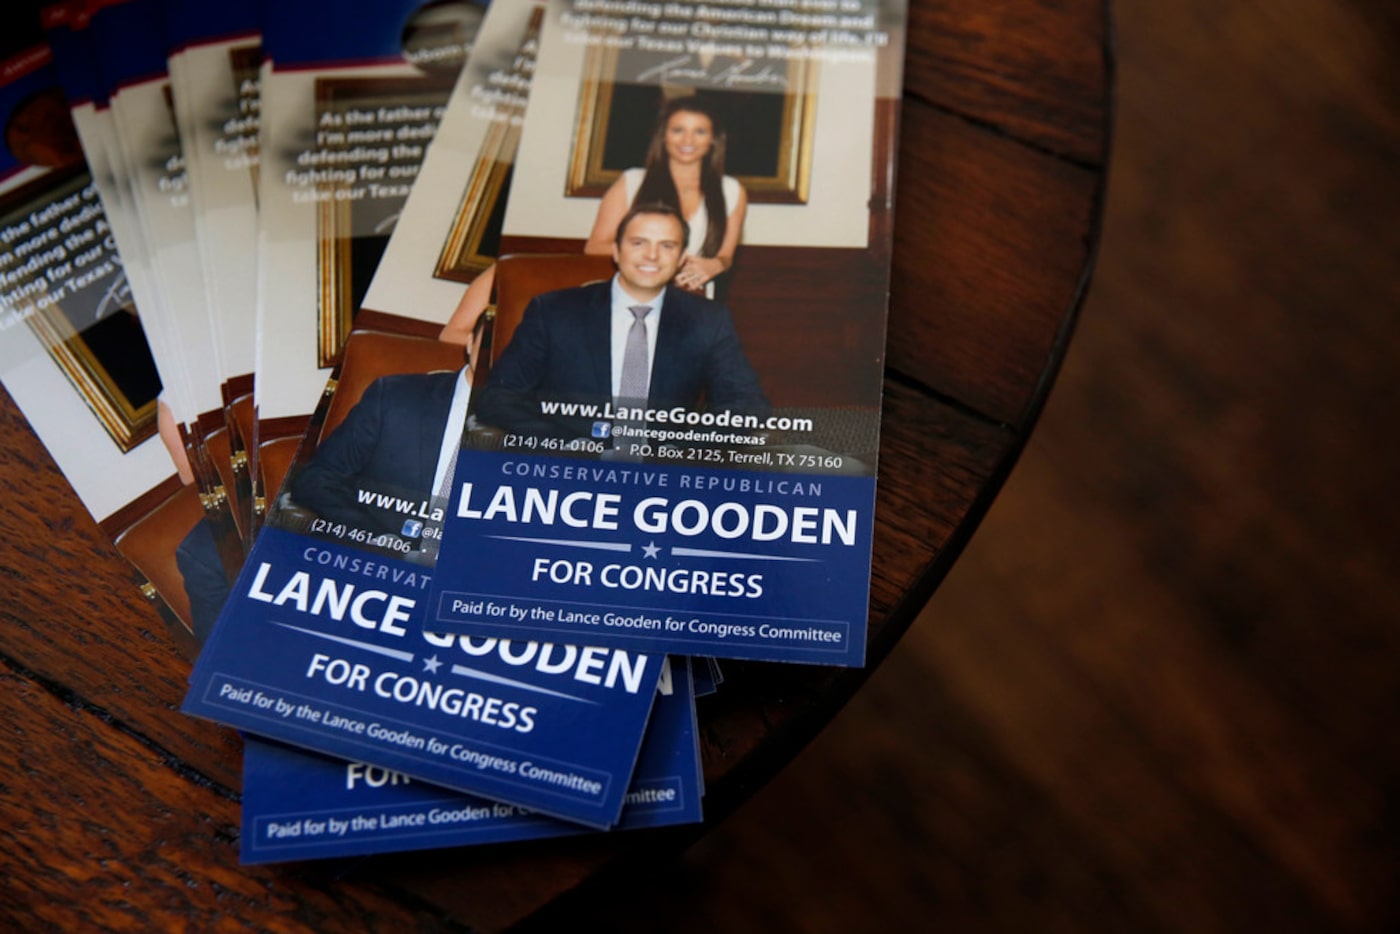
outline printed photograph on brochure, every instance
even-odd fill
[[[478,278],[453,317],[458,327],[485,315],[491,322],[480,396],[452,485],[429,625],[445,632],[599,640],[603,644],[731,657],[857,665],[863,660],[888,281],[894,102],[880,94],[880,61],[901,39],[882,28],[890,13],[871,1],[846,12],[863,30],[836,32],[814,16],[783,32],[782,42],[717,41],[737,31],[688,7],[666,7],[654,24],[612,16],[592,6],[557,0],[547,6],[496,265]]]

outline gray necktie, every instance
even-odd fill
[[[618,401],[631,405],[644,405],[648,395],[649,373],[650,366],[646,325],[644,319],[651,309],[649,305],[635,305],[628,308],[635,320],[629,328],[623,357]]]
[[[624,350],[618,398],[618,405],[634,408],[644,408],[648,397],[649,377],[649,355],[645,317],[651,309],[646,305],[635,305],[628,308],[635,319],[629,329]],[[614,448],[623,458],[632,459],[635,455],[637,446],[644,443],[641,437],[630,436],[614,440]],[[644,420],[625,420],[621,423],[636,431],[644,427]]]

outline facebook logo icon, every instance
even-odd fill
[[[605,439],[609,437],[611,433],[611,423],[604,421],[596,421],[592,424],[591,437],[598,439]]]
[[[423,523],[415,519],[409,519],[404,522],[401,531],[401,535],[408,538],[416,538],[421,535],[423,528]]]

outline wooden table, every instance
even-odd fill
[[[0,848],[7,880],[0,890],[0,913],[39,918],[67,929],[95,926],[152,929],[236,919],[254,928],[372,929],[441,923],[442,917],[491,929],[519,920],[592,875],[679,848],[703,828],[384,857],[345,867],[238,867],[240,743],[232,732],[179,714],[188,667],[132,584],[130,570],[88,517],[8,397],[0,396],[0,571],[5,599],[0,604],[0,718],[4,723],[4,771],[0,773]],[[1104,185],[1112,65],[1105,0],[914,1],[903,103],[895,253],[870,621],[870,668],[884,659],[949,569],[1015,462],[1048,392],[1090,280]],[[731,811],[796,754],[859,687],[867,672],[727,662],[724,689],[701,704],[709,825]]]

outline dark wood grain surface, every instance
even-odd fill
[[[1058,382],[1028,448],[965,553],[891,657],[794,764],[679,861],[590,893],[551,918],[603,917],[621,931],[650,931],[663,913],[675,931],[1400,931],[1400,750],[1393,733],[1400,702],[1400,504],[1392,492],[1400,461],[1395,402],[1400,392],[1400,6],[1378,0],[1165,0],[1116,4],[1117,112],[1102,245],[1094,283]]]
[[[241,869],[236,860],[239,742],[232,732],[178,714],[187,666],[131,583],[131,574],[71,494],[8,397],[0,405],[5,454],[0,466],[0,566],[6,598],[0,605],[0,654],[9,672],[1,688],[6,760],[17,765],[0,783],[6,886],[0,889],[0,913],[66,927],[158,928],[183,925],[315,930],[506,926],[606,868],[617,874],[671,852],[700,831],[686,830],[408,855],[343,864]],[[1109,68],[1105,5],[1094,0],[1021,2],[918,4],[912,11],[897,195],[894,273],[871,608],[871,667],[880,664],[951,565],[1019,453],[1062,352],[1091,267],[1103,181]],[[839,711],[866,674],[789,666],[727,664],[725,688],[701,710],[710,826],[750,797]]]

